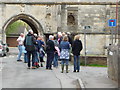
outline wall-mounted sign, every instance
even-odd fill
[[[111,27],[116,27],[116,22],[117,24],[116,19],[109,19],[108,22],[108,26]]]

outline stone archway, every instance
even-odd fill
[[[6,28],[11,24],[18,20],[21,20],[27,23],[31,28],[34,32],[35,33],[40,34],[38,35],[43,35],[44,31],[43,33],[43,28],[40,23],[41,22],[37,21],[38,20],[33,17],[33,16],[25,14],[18,14],[20,15],[16,15],[7,20],[2,28],[2,39],[5,43],[6,41]]]

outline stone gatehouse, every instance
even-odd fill
[[[116,7],[115,3],[111,0],[110,3],[106,1],[106,4],[101,4],[104,2],[95,2],[95,4],[91,4],[90,2],[86,4],[81,2],[83,4],[79,4],[80,2],[75,3],[75,5],[73,4],[61,4],[59,1],[58,4],[52,2],[48,3],[44,2],[45,3],[41,4],[40,1],[32,2],[27,2],[16,0],[16,2],[13,2],[12,0],[8,2],[7,0],[6,1],[2,0],[5,2],[0,3],[0,35],[1,35],[0,39],[2,39],[5,43],[6,39],[6,30],[7,26],[14,22],[18,20],[21,20],[27,23],[34,31],[34,32],[42,35],[46,35],[53,34],[59,32],[70,32],[75,34],[79,34],[81,35],[81,39],[83,43],[83,47],[84,45],[84,40],[86,40],[86,43],[87,55],[106,55],[106,51],[103,47],[107,46],[112,43],[111,35],[111,31],[116,32],[116,28],[112,28],[108,27],[108,20],[111,19],[116,19]],[[85,34],[86,32],[86,39],[84,38]],[[83,49],[82,54],[84,54],[84,50]],[[115,38],[115,35],[112,37]],[[114,39],[113,43],[116,40]]]

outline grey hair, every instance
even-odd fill
[[[22,32],[20,35],[24,35]]]
[[[34,36],[37,37],[38,36],[35,32]]]
[[[53,37],[51,34],[49,37],[50,40],[54,38]]]
[[[29,32],[33,33],[33,30],[31,29],[27,32]]]
[[[62,36],[62,33],[60,32],[58,32],[58,35]]]

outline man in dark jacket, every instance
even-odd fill
[[[47,59],[46,69],[52,70],[52,62],[54,58],[55,46],[53,40],[53,36],[51,35],[50,34],[49,39],[46,44],[46,47]]]
[[[82,43],[80,39],[79,41],[80,36],[78,35],[76,35],[74,39],[73,45],[72,46],[72,50],[74,57],[74,72],[76,72],[76,69],[78,73],[80,69],[80,53],[83,47],[82,48]]]
[[[72,45],[73,42],[70,32],[67,32],[68,40],[71,45]]]
[[[35,69],[34,65],[35,55],[35,47],[36,41],[33,35],[33,31],[31,30],[29,30],[29,31],[26,37],[25,36],[24,45],[27,52],[28,62],[28,68],[29,70],[31,65],[30,62],[30,58],[32,54],[32,69]]]

